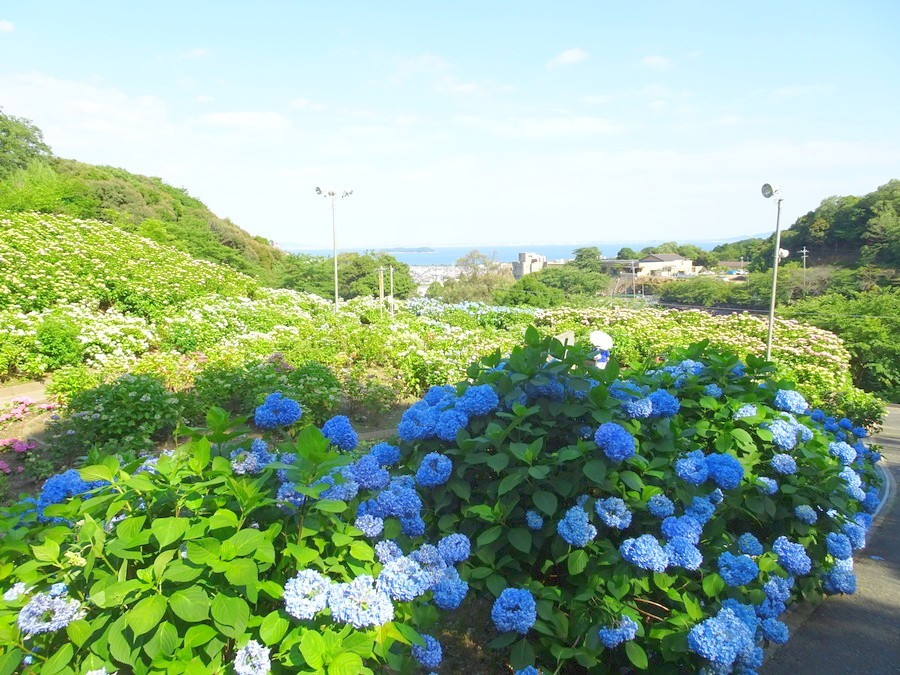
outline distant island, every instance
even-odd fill
[[[397,247],[393,248],[377,249],[377,252],[390,254],[397,253],[434,253],[435,249],[428,247]]]

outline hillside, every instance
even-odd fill
[[[252,236],[229,220],[220,218],[185,190],[168,185],[159,178],[137,175],[121,169],[40,155],[34,157],[26,165],[0,176],[0,211],[54,213],[85,219],[97,219],[185,252],[196,258],[224,264],[268,284],[274,283],[273,267],[286,255],[265,238]]]

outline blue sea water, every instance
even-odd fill
[[[398,260],[411,266],[442,265],[452,265],[459,259],[475,249],[499,262],[512,262],[518,260],[518,254],[526,252],[542,255],[549,260],[570,259],[574,257],[573,251],[579,247],[594,246],[599,248],[603,257],[615,257],[621,248],[628,247],[638,251],[646,247],[661,243],[665,240],[635,242],[631,241],[593,242],[566,244],[526,244],[495,246],[461,246],[431,247],[432,251],[420,252],[398,252],[391,249],[369,249],[357,248],[345,249],[339,248],[338,253],[349,252],[383,251],[391,254]],[[725,240],[707,241],[679,241],[680,244],[692,244],[704,250],[709,250],[725,242]],[[332,253],[331,249],[287,249],[291,252],[330,257]],[[742,237],[738,237],[728,241],[739,241]]]

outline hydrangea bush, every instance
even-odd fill
[[[469,556],[470,542],[459,533],[429,542],[423,538],[422,499],[414,477],[398,468],[399,448],[383,443],[363,451],[347,418],[333,418],[320,428],[305,424],[301,405],[276,391],[256,409],[251,430],[219,408],[209,411],[204,429],[194,430],[188,443],[172,451],[124,464],[113,455],[78,471],[72,469],[47,481],[37,499],[25,500],[0,516],[3,544],[0,554],[0,672],[77,673],[93,672],[178,673],[234,672],[240,674],[319,672],[331,675],[357,675],[387,668],[408,673],[419,663],[435,669],[443,658],[440,644],[432,636],[418,633],[434,623],[439,610],[459,607],[469,587],[457,571]]]
[[[427,533],[433,537],[462,534],[472,541],[472,559],[460,572],[475,591],[497,597],[491,616],[496,632],[490,646],[508,651],[513,668],[542,667],[552,672],[576,664],[593,672],[618,672],[622,668],[648,669],[652,672],[756,672],[766,642],[785,642],[788,630],[779,617],[792,600],[853,591],[852,553],[865,545],[865,531],[877,506],[876,452],[864,445],[865,430],[847,419],[837,420],[811,408],[791,383],[777,379],[772,365],[750,356],[743,362],[700,344],[674,354],[674,360],[620,372],[614,362],[603,371],[593,368],[587,350],[565,347],[531,329],[525,345],[504,358],[498,352],[469,368],[470,381],[453,387],[435,387],[406,413],[397,431],[420,485],[426,486]]]

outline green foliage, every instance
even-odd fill
[[[8,115],[0,109],[0,180],[19,169],[23,169],[35,160],[40,160],[50,156],[51,150],[44,142],[41,130],[28,119]]]
[[[105,671],[203,673],[232,671],[236,651],[252,639],[269,648],[273,673],[319,672],[328,675],[369,675],[387,664],[395,672],[411,672],[410,643],[422,643],[411,622],[427,626],[435,610],[410,603],[395,603],[392,620],[378,627],[358,630],[332,621],[326,613],[302,622],[285,612],[284,585],[301,568],[318,571],[334,582],[346,582],[363,575],[376,576],[380,568],[371,545],[348,521],[356,506],[340,501],[317,498],[325,485],[301,489],[307,502],[297,509],[276,503],[276,469],[284,469],[298,485],[311,485],[349,461],[312,426],[295,436],[267,434],[273,452],[295,455],[293,465],[274,463],[258,475],[237,475],[227,459],[231,449],[248,447],[247,430],[220,409],[212,410],[205,429],[194,433],[189,443],[151,462],[122,463],[112,456],[79,470],[82,480],[102,482],[90,492],[44,508],[40,521],[31,504],[21,504],[0,518],[4,542],[0,557],[0,582],[5,589],[20,582],[29,589],[23,597],[3,602],[0,623],[1,662],[17,668],[26,650],[35,661],[29,672],[42,673]],[[36,592],[46,593],[55,582],[67,584],[67,600],[79,603],[83,613],[63,630],[40,633],[26,641],[15,620],[20,610]]]
[[[393,268],[394,297],[407,298],[415,289],[409,266],[386,253],[368,252],[364,254],[352,253],[342,253],[338,255],[338,292],[340,298],[347,299],[363,296],[379,298],[379,267],[383,270],[384,296],[388,297],[390,290],[390,268]],[[325,298],[334,299],[333,258],[300,254],[291,254],[281,260],[276,268],[277,286],[315,294]]]
[[[174,429],[180,417],[180,408],[177,398],[170,393],[157,378],[143,375],[124,375],[116,380],[74,394],[68,401],[65,414],[48,426],[48,438],[54,452],[64,457],[78,457],[90,452],[101,455],[116,454],[131,459],[143,452],[149,452]]]
[[[497,303],[501,305],[543,307],[553,307],[562,304],[565,298],[563,292],[557,288],[551,286],[544,282],[544,272],[525,275],[507,289],[497,294]]]
[[[72,366],[81,364],[83,347],[79,339],[80,331],[79,327],[65,317],[58,315],[49,315],[37,326],[35,335],[38,351],[46,360],[47,368],[55,370],[64,366]]]
[[[490,303],[501,293],[512,285],[515,281],[510,270],[502,268],[494,259],[475,249],[456,261],[456,266],[462,269],[459,278],[446,280],[442,283],[436,282],[427,290],[427,297],[440,299],[445,302],[452,303],[469,301]]]
[[[766,425],[785,417],[774,402],[776,391],[794,386],[777,378],[773,365],[753,356],[747,359],[745,376],[735,372],[737,357],[698,345],[674,353],[667,369],[654,362],[621,372],[615,361],[602,371],[593,368],[586,347],[565,347],[531,329],[525,346],[514,348],[507,358],[496,353],[469,368],[470,383],[457,384],[455,395],[462,398],[470,386],[488,386],[499,396],[499,407],[488,414],[470,417],[451,443],[431,438],[403,443],[413,467],[434,451],[454,461],[450,479],[427,494],[426,509],[432,511],[429,529],[435,536],[461,532],[473,542],[467,581],[476,593],[497,596],[506,588],[526,588],[537,600],[537,622],[523,638],[503,633],[488,645],[508,652],[513,668],[534,664],[554,673],[580,667],[590,672],[631,672],[631,666],[654,673],[698,672],[705,663],[687,649],[686,635],[694,625],[715,613],[726,598],[757,605],[763,597],[762,585],[769,578],[786,575],[770,546],[779,535],[803,544],[813,561],[813,572],[798,581],[794,597],[816,597],[820,592],[820,576],[835,565],[825,549],[825,534],[838,531],[861,506],[848,500],[840,473],[845,468],[827,449],[834,438],[805,415],[797,418],[810,429],[810,439],[793,451],[800,469],[792,476],[777,476],[781,490],[769,496],[757,488],[757,478],[773,476],[770,461],[779,449]],[[740,464],[741,482],[725,489],[712,517],[704,526],[698,546],[702,560],[696,572],[671,564],[664,573],[647,571],[624,559],[622,542],[644,534],[660,540],[660,520],[648,513],[648,499],[662,493],[671,499],[679,516],[698,498],[705,500],[716,487],[712,478],[696,486],[677,477],[673,466],[679,457],[696,449],[707,455],[727,455]],[[760,572],[747,584],[726,587],[716,564],[723,551],[737,552],[736,538],[747,531],[761,539],[766,550],[755,559]],[[666,390],[679,398],[679,411],[640,419],[628,415],[620,398],[636,399],[656,390]],[[610,458],[593,441],[597,427],[613,421],[635,439],[636,454],[619,461]],[[582,509],[597,528],[584,546],[567,543],[556,527],[570,509]],[[637,639],[619,648],[604,648],[597,637],[599,628],[617,626],[624,614],[639,624]],[[623,530],[603,523],[594,505],[609,496],[621,499],[631,514]],[[793,509],[801,504],[836,509],[841,514],[809,526],[796,519]],[[867,485],[877,481],[872,463],[866,462],[859,468]],[[751,418],[735,419],[735,410],[750,403],[758,410]],[[543,519],[543,525],[529,527],[525,516],[530,509]],[[633,398],[610,387],[615,382],[636,388]],[[715,383],[725,394],[718,398],[707,395],[704,387]],[[454,408],[454,397],[440,403],[437,410]]]

